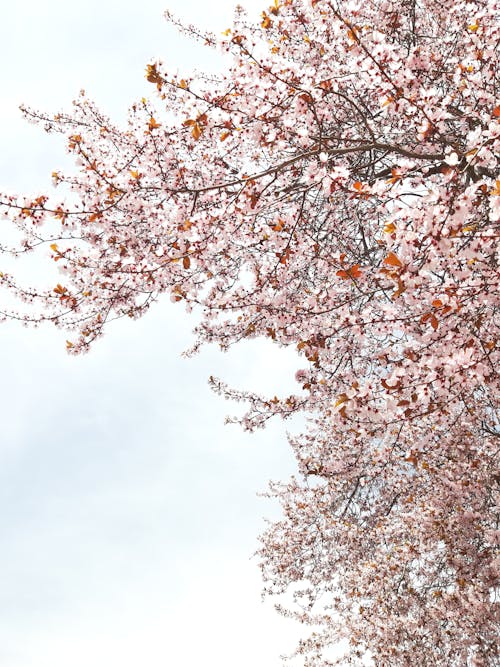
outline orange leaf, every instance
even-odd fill
[[[347,402],[348,398],[346,394],[344,393],[342,393],[338,398],[335,404],[335,407],[337,407],[341,405],[346,402]]]
[[[439,325],[439,322],[437,318],[434,314],[430,313],[425,313],[421,318],[420,322],[423,323],[430,321],[431,326],[436,331]]]
[[[48,198],[47,197],[42,195],[42,196],[37,197],[33,202],[32,206],[37,207],[43,207],[46,202]]]
[[[496,106],[498,107],[495,107],[492,113],[493,116],[496,117],[500,117],[500,106]]]
[[[265,29],[269,29],[272,25],[272,21],[268,15],[264,12],[262,12],[263,21],[261,23],[261,27]]]
[[[394,253],[390,252],[384,260],[384,263],[390,266],[399,267],[397,268],[402,268],[403,266],[402,262],[399,259]]]
[[[148,127],[150,131],[159,127],[160,127],[160,125],[156,120],[154,117],[151,117],[149,121]]]
[[[500,180],[496,180],[495,187],[489,193],[497,196],[500,196]]]
[[[394,233],[396,231],[396,227],[394,223],[392,222],[387,224],[386,224],[383,229],[384,232],[390,234]]]
[[[156,64],[148,64],[146,70],[146,78],[149,82],[159,84],[163,81],[161,76],[158,72],[156,68]]]
[[[285,224],[283,220],[279,219],[275,225],[273,226],[272,227],[273,231],[277,231],[278,232],[283,230]]]
[[[362,276],[362,272],[361,272],[359,264],[354,264],[349,270],[350,275],[354,278],[358,278]]]
[[[363,184],[359,181],[355,181],[353,184],[353,188],[357,191],[360,192],[363,188]]]
[[[281,254],[277,253],[275,254],[280,258],[279,261],[281,264],[285,265],[287,264],[292,253],[289,247],[287,247],[285,251],[280,255]]]
[[[278,0],[274,0],[274,2],[273,6],[269,7],[270,12],[274,15],[277,15],[279,12],[279,4]]]
[[[191,265],[190,259],[188,256],[184,256],[183,261],[183,266],[186,270],[190,268],[190,263]]]
[[[466,232],[475,231],[477,228],[477,224],[473,223],[474,224],[467,225],[463,227],[462,226],[461,232],[465,233]]]
[[[54,217],[64,222],[66,220],[67,214],[60,206],[58,206],[53,213]]]
[[[405,461],[409,462],[413,465],[416,466],[418,462],[418,459],[415,453],[412,452],[409,456],[405,458]]]
[[[432,306],[435,308],[440,308],[443,306],[443,302],[439,299],[436,299],[432,301]]]
[[[328,91],[332,89],[332,81],[331,79],[327,79],[322,81],[318,84],[320,88],[326,91]]]
[[[68,289],[59,284],[57,284],[57,286],[52,290],[56,293],[62,295],[66,293]]]
[[[388,179],[388,182],[393,184],[394,183],[401,179],[401,172],[396,168],[392,168],[391,171],[391,178]]]
[[[225,132],[223,132],[220,136],[220,141],[224,141],[231,133],[227,131]]]
[[[357,31],[356,27],[353,26],[351,30],[351,28],[348,29],[347,34],[349,40],[354,41],[359,41],[357,34],[356,35]]]
[[[391,297],[393,301],[394,300],[400,296],[400,295],[406,291],[406,288],[403,282],[398,278],[397,280],[398,284],[398,287]]]
[[[194,139],[197,141],[200,137],[202,133],[202,130],[199,124],[197,123],[196,122],[193,126],[191,133]]]
[[[359,264],[356,264],[351,267],[345,270],[340,270],[336,272],[337,276],[343,279],[347,279],[352,278],[350,279],[358,278],[362,276],[362,272]]]

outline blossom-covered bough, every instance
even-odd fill
[[[304,360],[297,395],[270,398],[233,390],[213,379],[215,389],[250,405],[242,425],[252,430],[273,416],[303,413],[311,420],[307,432],[292,439],[301,477],[271,487],[283,506],[283,517],[263,534],[259,554],[268,592],[289,594],[281,611],[312,626],[298,650],[307,665],[362,665],[365,658],[380,666],[497,666],[498,596],[499,378],[500,77],[498,64],[500,4],[495,0],[401,0],[397,3],[380,0],[277,0],[253,26],[241,11],[220,40],[187,26],[187,33],[227,52],[232,59],[225,75],[188,78],[170,74],[159,61],[148,65],[146,77],[158,89],[155,104],[144,99],[131,108],[127,129],[117,129],[82,93],[71,113],[52,116],[25,110],[49,130],[64,133],[78,167],[74,174],[53,173],[54,184],[70,189],[71,205],[52,197],[1,196],[2,206],[24,238],[17,252],[46,247],[63,274],[49,290],[22,288],[11,274],[2,274],[3,285],[28,304],[24,313],[5,313],[5,317],[49,320],[74,332],[67,346],[73,352],[85,351],[114,317],[140,317],[163,292],[201,313],[195,346],[213,341],[225,348],[244,338],[266,337],[279,346],[293,346]],[[344,639],[341,658],[332,648]]]

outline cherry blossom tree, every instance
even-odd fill
[[[228,59],[226,74],[189,76],[170,73],[161,62],[150,62],[145,75],[154,88],[155,101],[143,99],[132,106],[127,128],[116,128],[82,92],[71,112],[53,116],[25,108],[25,116],[64,136],[78,167],[73,174],[53,173],[54,184],[66,191],[65,197],[2,195],[1,206],[20,234],[19,246],[2,249],[18,255],[42,249],[61,271],[58,283],[25,288],[15,276],[4,272],[0,281],[25,305],[3,316],[36,323],[44,319],[73,332],[66,345],[72,354],[86,351],[115,317],[140,317],[163,293],[201,314],[192,351],[211,341],[226,349],[244,338],[266,337],[278,346],[297,349],[296,395],[267,397],[232,389],[212,377],[213,389],[249,406],[241,422],[247,430],[262,426],[272,417],[304,413],[309,425],[305,433],[290,438],[301,475],[270,487],[282,505],[283,515],[261,538],[260,557],[267,593],[278,596],[280,611],[311,627],[297,651],[308,666],[345,665],[474,667],[500,665],[495,641],[498,629],[498,472],[494,462],[500,443],[498,404],[499,362],[500,80],[499,76],[500,6],[497,0],[459,0],[451,5],[435,0],[276,0],[253,26],[239,9],[232,27],[219,38],[168,18],[194,38],[222,51]]]

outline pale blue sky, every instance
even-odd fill
[[[278,354],[266,344],[249,344],[226,355],[208,349],[193,361],[178,356],[190,344],[193,319],[166,300],[140,322],[118,322],[88,356],[70,359],[64,351],[65,334],[49,329],[27,330],[11,323],[0,326],[2,383],[0,449],[0,666],[5,667],[156,667],[164,666],[279,667],[279,653],[293,649],[298,630],[260,601],[260,577],[255,560],[249,560],[264,524],[261,516],[273,514],[273,507],[257,496],[269,478],[285,478],[295,469],[281,423],[251,437],[223,424],[225,414],[238,409],[211,394],[206,379],[212,372],[237,386],[276,393],[295,387],[293,353]],[[123,118],[128,104],[152,90],[143,77],[146,62],[157,54],[175,70],[207,58],[175,34],[162,18],[164,0],[65,2],[61,0],[29,1],[1,5],[0,188],[41,191],[50,187],[50,174],[67,160],[58,140],[23,122],[16,106],[22,102],[52,111],[67,106],[82,87],[116,118]],[[174,1],[168,6],[191,21],[222,31],[230,25],[232,2]]]

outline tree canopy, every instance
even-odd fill
[[[193,350],[212,341],[226,349],[244,338],[266,337],[278,346],[293,346],[302,359],[296,395],[268,397],[231,389],[212,377],[214,390],[250,405],[241,423],[249,430],[264,425],[269,418],[304,413],[310,421],[306,432],[291,439],[301,476],[272,486],[284,513],[261,538],[261,564],[268,594],[289,593],[280,610],[312,627],[297,650],[308,666],[363,664],[365,658],[380,666],[498,666],[498,470],[495,465],[500,435],[498,407],[499,327],[500,128],[499,73],[500,8],[496,0],[460,0],[451,6],[436,0],[280,0],[275,0],[254,26],[239,9],[233,25],[219,38],[167,17],[194,38],[223,51],[230,60],[225,74],[171,75],[160,61],[148,64],[145,76],[155,89],[153,102],[143,98],[131,107],[127,128],[116,127],[83,92],[69,113],[52,115],[25,108],[26,115],[52,132],[63,133],[78,168],[72,173],[53,173],[54,184],[68,193],[68,197],[1,195],[1,207],[23,236],[19,247],[2,249],[15,254],[46,248],[62,272],[55,286],[26,288],[13,275],[1,273],[1,284],[27,305],[23,310],[3,314],[33,322],[48,320],[70,331],[69,352],[85,352],[115,317],[139,318],[163,293],[201,314]],[[344,640],[344,656],[330,650]]]

